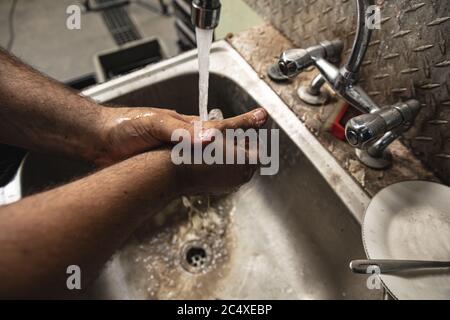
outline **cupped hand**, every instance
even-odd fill
[[[232,150],[224,150],[224,161],[220,164],[193,164],[193,162],[179,165],[176,169],[178,173],[177,180],[177,186],[183,195],[210,194],[220,194],[226,192],[232,192],[244,184],[250,181],[259,166],[257,163],[251,163],[250,158],[257,158],[258,152],[257,147],[253,147],[248,144],[236,144]],[[243,164],[236,163],[226,163],[227,153],[233,153],[235,160],[240,152],[245,152],[245,160]]]

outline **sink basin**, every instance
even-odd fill
[[[365,257],[360,232],[360,220],[370,199],[334,160],[279,98],[225,41],[214,44],[211,59],[210,107],[220,107],[227,117],[248,111],[258,105],[266,107],[271,117],[271,127],[280,128],[280,172],[274,176],[257,176],[237,192],[219,197],[179,198],[140,228],[112,258],[87,296],[96,299],[379,299],[383,292],[367,290],[367,277],[351,274],[348,265],[350,260]],[[195,51],[183,55],[87,90],[83,93],[99,101],[131,106],[161,106],[189,114],[196,114],[198,103]],[[15,191],[25,196],[83,175],[93,169],[85,164],[30,153],[24,162],[15,182]]]

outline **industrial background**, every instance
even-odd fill
[[[7,49],[10,45],[11,52],[44,73],[60,81],[65,82],[94,73],[93,58],[95,54],[110,49],[119,48],[127,42],[140,38],[157,37],[165,46],[168,57],[176,56],[182,50],[178,43],[180,39],[176,25],[180,15],[178,8],[183,8],[190,11],[190,0],[165,0],[161,2],[167,6],[168,14],[164,14],[160,4],[161,0],[135,0],[127,1],[127,5],[112,7],[106,10],[96,11],[94,5],[101,6],[122,2],[122,0],[93,0],[89,1],[61,0],[0,0],[0,46]],[[216,40],[225,37],[227,33],[240,31],[259,24],[263,21],[243,0],[225,0],[223,4],[220,27],[216,30]],[[81,30],[68,30],[66,26],[68,15],[66,11],[67,7],[74,4],[82,6],[86,3],[90,4],[93,9],[84,11],[81,17]]]
[[[382,21],[381,30],[375,30],[362,70],[362,85],[374,100],[382,106],[411,98],[419,99],[423,106],[421,113],[416,121],[415,127],[405,134],[404,143],[411,147],[415,154],[449,185],[450,181],[450,2],[437,0],[403,0],[389,1],[379,0],[375,2],[381,6]],[[344,40],[346,53],[350,52],[355,33],[356,19],[355,1],[349,0],[245,0],[251,7],[268,20],[299,47],[307,47],[326,39],[330,40],[337,38]]]

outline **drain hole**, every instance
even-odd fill
[[[198,247],[193,247],[188,250],[186,254],[186,257],[188,264],[194,267],[199,267],[197,268],[204,266],[207,260],[207,255],[206,251],[202,248]]]
[[[212,255],[211,251],[209,247],[203,243],[199,241],[193,241],[184,245],[181,254],[181,264],[184,269],[189,272],[194,273],[198,273],[205,272],[209,266],[211,262]]]

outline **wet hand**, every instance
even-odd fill
[[[161,147],[165,145],[174,144],[171,140],[173,132],[178,129],[186,129],[194,138],[194,122],[198,121],[198,117],[194,116],[183,115],[171,110],[155,108],[116,108],[104,107],[102,114],[102,119],[103,127],[101,131],[101,152],[93,160],[99,166],[107,166],[141,153],[150,151]],[[260,108],[247,113],[233,118],[217,121],[210,121],[203,123],[203,128],[199,138],[206,143],[211,142],[211,129],[217,129],[221,131],[240,128],[242,129],[259,128],[263,126],[267,120],[268,116],[264,109]]]
[[[178,192],[184,195],[209,194],[220,194],[234,191],[241,186],[250,181],[259,166],[257,163],[251,164],[249,159],[253,157],[257,158],[258,148],[251,148],[247,145],[243,146],[235,145],[235,149],[232,151],[236,160],[238,152],[245,152],[245,162],[242,164],[226,164],[225,160],[223,164],[183,164],[176,166],[177,174],[177,186]],[[231,151],[225,150],[224,154]]]

